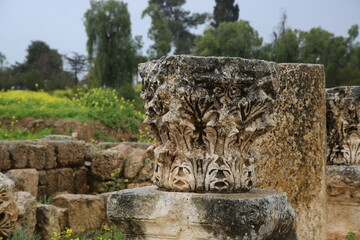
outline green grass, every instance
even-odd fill
[[[16,230],[9,239],[10,240],[40,240],[42,239],[39,235],[35,234],[29,234],[23,229],[19,229],[21,230]]]
[[[37,119],[44,118],[50,118],[73,119],[85,122],[90,122],[94,120],[99,120],[106,125],[112,128],[121,128],[134,132],[137,130],[136,120],[142,121],[145,116],[134,108],[134,101],[127,100],[118,97],[116,91],[111,89],[106,89],[98,88],[96,89],[80,89],[74,94],[72,99],[65,97],[59,97],[66,95],[57,94],[53,96],[45,92],[38,92],[17,90],[13,91],[0,91],[0,116],[6,118],[20,119],[24,117],[31,116]]]
[[[40,139],[52,134],[52,132],[51,128],[45,128],[35,131],[30,131],[19,129],[1,129],[0,127],[0,139],[3,140],[21,140],[36,139]]]
[[[122,240],[124,239],[123,235],[116,226],[103,225],[100,229],[84,231],[82,234],[74,234],[71,229],[67,229],[60,233],[55,233],[49,240]],[[8,240],[40,240],[42,239],[39,235],[35,234],[29,234],[23,229],[19,229],[21,230],[16,230]]]
[[[78,234],[73,234],[72,230],[68,229],[60,233],[54,233],[54,236],[49,240],[122,240],[124,239],[123,235],[116,226],[112,226],[104,225],[100,228],[95,230],[90,230],[82,232],[84,233]]]

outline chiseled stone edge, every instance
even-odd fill
[[[196,239],[200,237],[204,238],[227,239],[297,239],[295,227],[295,212],[288,202],[285,194],[271,190],[254,189],[247,193],[233,193],[229,194],[211,193],[202,194],[198,193],[170,192],[158,190],[155,186],[120,191],[116,192],[109,197],[107,207],[108,218],[120,227],[129,239],[154,239],[165,236],[176,239]],[[162,233],[151,227],[164,228]]]

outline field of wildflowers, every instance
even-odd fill
[[[51,93],[20,90],[0,91],[0,118],[7,119],[11,119],[11,123],[6,126],[0,122],[0,140],[27,139],[44,136],[51,134],[51,129],[41,129],[41,132],[31,132],[20,129],[14,129],[12,126],[16,124],[19,119],[30,116],[39,119],[55,118],[60,119],[71,119],[83,122],[91,122],[94,120],[98,120],[110,128],[120,128],[133,133],[137,133],[137,122],[142,121],[145,115],[136,109],[133,101],[118,97],[116,91],[112,89],[107,89],[98,88],[94,89],[79,89],[74,93],[68,92],[54,92],[53,96]]]

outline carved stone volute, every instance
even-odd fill
[[[247,60],[239,58],[225,58],[182,56],[174,56],[138,65],[143,82],[142,98],[145,103],[146,117],[145,122],[150,125],[158,140],[154,149],[156,161],[154,177],[156,185],[164,189],[179,191],[243,192],[251,189],[255,183],[254,170],[260,155],[251,149],[251,144],[255,138],[269,130],[273,124],[269,116],[272,111],[272,103],[276,99],[278,82],[275,63],[256,60]]]
[[[327,126],[328,138],[327,142],[328,146],[327,153],[327,163],[331,165],[333,164],[340,165],[360,165],[360,86],[353,86],[351,87],[339,87],[327,89]]]

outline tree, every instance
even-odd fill
[[[354,42],[359,33],[359,25],[353,25],[348,31],[349,38],[343,39],[346,43],[347,46],[345,50],[345,56],[340,63],[341,66],[336,75],[338,79],[335,83],[328,83],[334,85],[360,85],[360,42]]]
[[[79,74],[87,70],[87,60],[86,56],[74,52],[73,51],[72,56],[64,56],[70,66],[70,68],[74,75],[74,79],[73,86],[76,86],[78,83],[79,82],[78,75]]]
[[[220,24],[216,30],[212,27],[206,29],[203,36],[197,36],[196,42],[195,53],[196,55],[207,56],[211,55],[214,56],[226,56],[233,57],[254,58],[258,58],[262,43],[262,38],[260,38],[257,31],[253,29],[248,21],[242,21],[235,22],[224,22]]]
[[[136,70],[135,61],[137,47],[139,47],[139,39],[132,41],[130,16],[127,8],[127,4],[120,1],[111,0],[107,1],[97,1],[91,0],[91,8],[85,14],[85,26],[88,39],[87,44],[88,58],[91,65],[90,73],[93,78],[100,82],[102,86],[116,88],[118,88],[127,83],[131,83],[133,74]]]
[[[48,44],[42,41],[32,41],[27,49],[27,55],[24,63],[18,63],[11,68],[11,74],[12,78],[8,79],[12,82],[12,86],[22,89],[27,89],[34,90],[39,88],[46,90],[51,90],[55,89],[51,86],[55,86],[58,88],[63,88],[68,87],[71,79],[63,79],[63,66],[62,55],[58,53],[57,49],[51,49]]]
[[[297,30],[287,29],[279,34],[276,40],[273,44],[271,56],[271,60],[275,61],[276,62],[288,63],[299,62],[299,56],[301,37],[300,39],[301,32]]]
[[[40,75],[41,81],[51,81],[55,80],[58,75],[63,71],[63,64],[62,57],[57,50],[50,48],[45,42],[41,41],[32,41],[30,45],[28,46],[26,60],[24,64],[25,69],[23,70],[28,71],[33,70],[37,71]]]
[[[238,4],[234,5],[234,0],[216,0],[216,5],[214,9],[213,15],[214,21],[210,24],[216,28],[218,27],[220,23],[225,22],[234,22],[238,20],[239,16],[239,9]]]
[[[152,25],[148,32],[148,35],[154,42],[149,51],[150,57],[157,58],[167,55],[171,51],[171,47],[174,46],[175,48],[174,54],[188,54],[192,53],[195,43],[195,35],[190,32],[190,29],[204,23],[208,14],[197,14],[199,13],[192,14],[188,11],[183,10],[182,7],[185,4],[186,0],[149,0],[149,5],[143,12],[142,17],[147,16],[151,16]]]
[[[6,60],[6,56],[0,52],[0,71],[2,69],[4,65]]]

